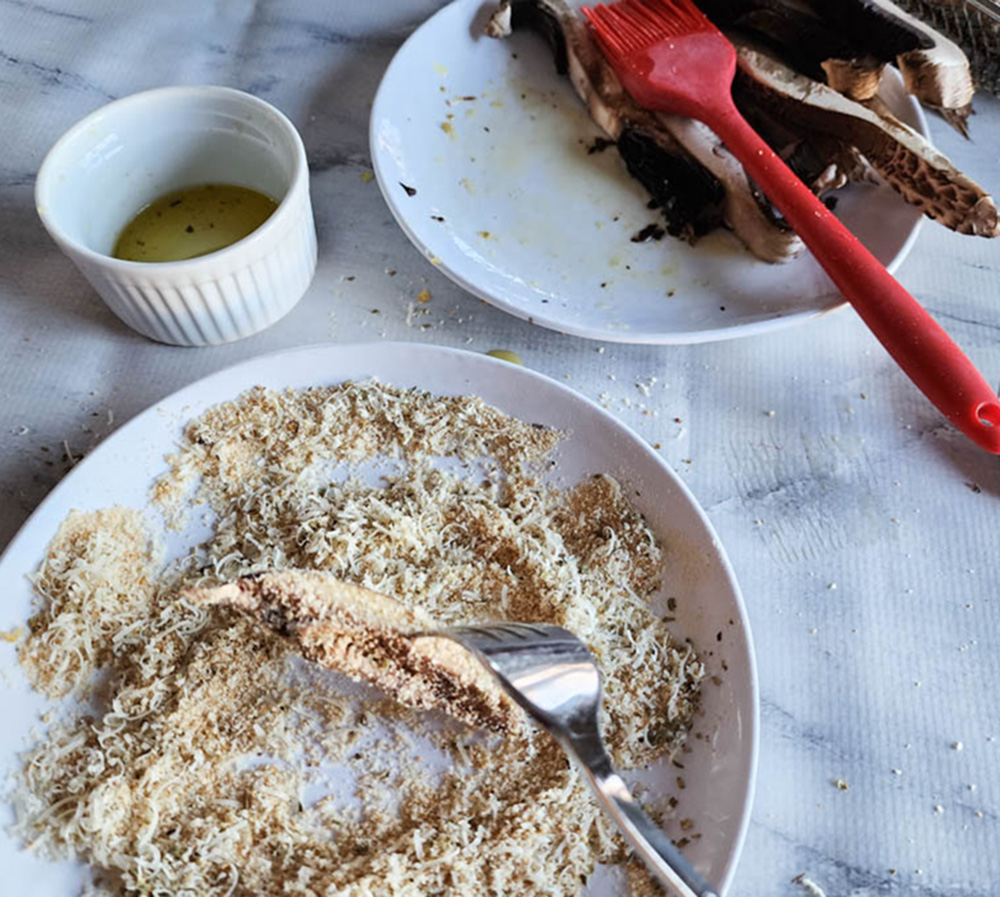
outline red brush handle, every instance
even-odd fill
[[[705,115],[705,122],[716,132],[791,225],[846,298],[898,364],[931,401],[959,429],[983,449],[1000,454],[1000,402],[992,388],[949,335],[767,145],[731,103],[717,115]]]

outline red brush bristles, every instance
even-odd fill
[[[585,7],[581,10],[591,24],[606,51],[618,57],[643,50],[665,39],[706,31],[714,32],[719,29],[689,0],[621,0],[610,5],[600,4],[592,8]]]

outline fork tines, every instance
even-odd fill
[[[470,626],[454,627],[454,632],[503,642],[503,636],[522,640],[530,638],[539,638],[552,637],[546,626],[521,623],[501,623],[482,626]]]

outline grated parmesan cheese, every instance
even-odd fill
[[[18,654],[34,686],[50,697],[59,697],[85,686],[92,672],[111,658],[119,636],[146,613],[155,588],[155,572],[162,562],[161,554],[153,544],[138,513],[121,507],[90,514],[74,511],[61,526],[32,582],[43,606],[30,623],[31,633]]]
[[[183,597],[191,587],[210,587],[264,571],[317,570],[385,594],[443,624],[502,618],[555,622],[575,630],[592,648],[606,675],[605,733],[617,764],[632,769],[677,750],[692,719],[703,669],[690,646],[675,644],[647,601],[658,585],[661,555],[654,537],[613,480],[600,475],[564,492],[542,481],[538,471],[561,434],[510,418],[476,398],[445,398],[368,383],[278,393],[256,389],[193,420],[152,497],[176,526],[191,503],[207,503],[216,514],[212,536],[166,570],[139,512],[118,509],[71,515],[56,534],[36,577],[41,602],[20,655],[34,683],[52,697],[83,689],[101,675],[90,714],[71,706],[26,756],[15,798],[18,831],[25,842],[49,856],[81,858],[96,870],[95,895],[184,897],[465,894],[575,895],[597,861],[623,862],[625,851],[556,743],[540,732],[501,742],[380,698],[342,692],[323,670],[301,665],[285,641],[233,610],[204,611]],[[330,464],[358,465],[375,458],[393,458],[396,468],[378,485],[331,475]],[[443,774],[425,763],[427,750],[444,751],[450,766]],[[444,456],[469,465],[456,475],[436,462]],[[324,779],[331,764],[353,776]]]

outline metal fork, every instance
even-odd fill
[[[570,630],[547,624],[506,623],[497,625],[449,628],[432,634],[451,638],[470,650],[496,677],[510,696],[559,742],[578,763],[599,800],[632,847],[661,882],[683,897],[717,897],[717,892],[678,851],[662,830],[641,810],[622,778],[616,773],[601,738],[598,719],[602,693],[601,673],[588,648]]]

